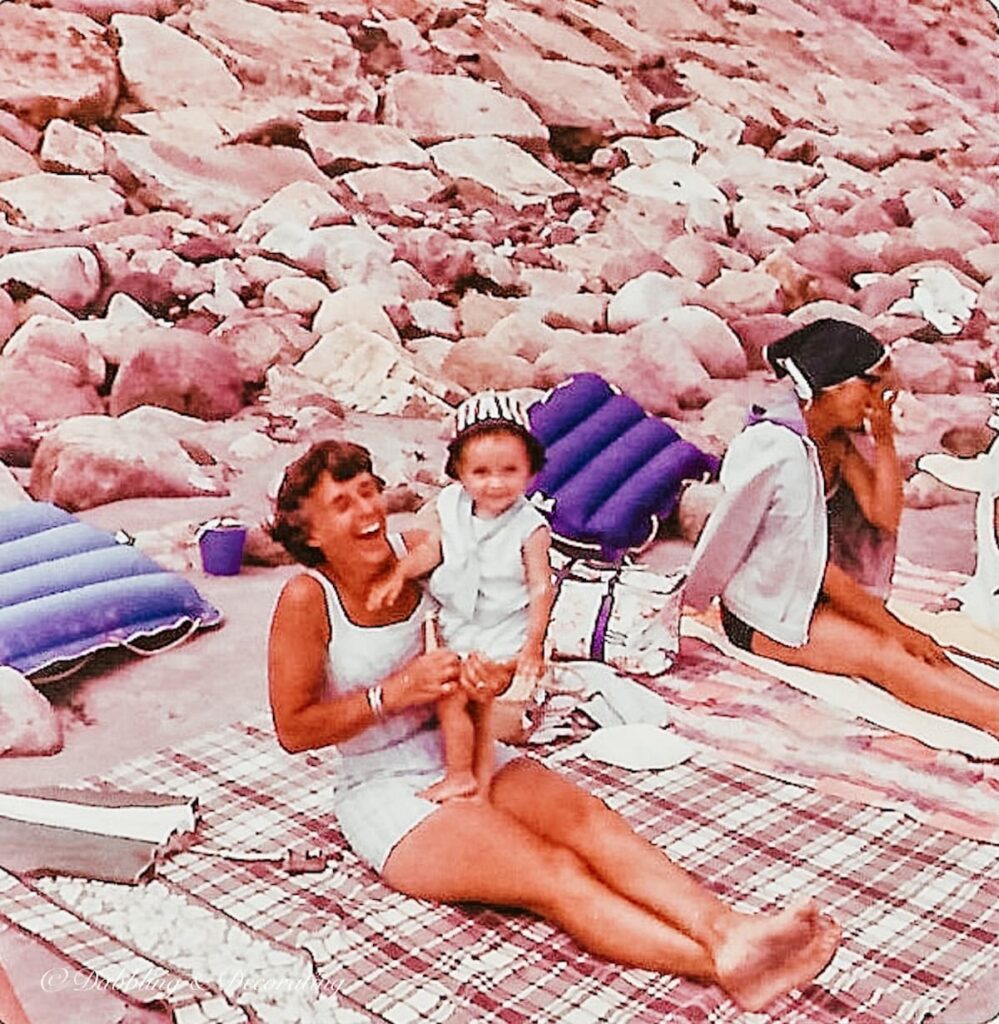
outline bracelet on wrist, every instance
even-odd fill
[[[383,687],[379,684],[368,688],[366,692],[366,696],[368,704],[376,721],[382,720],[385,716],[385,712],[383,704]]]

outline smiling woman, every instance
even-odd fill
[[[287,582],[272,617],[268,666],[271,705],[279,742],[291,752],[336,745],[341,755],[332,784],[331,808],[354,851],[396,889],[415,897],[448,902],[474,901],[533,910],[567,931],[587,950],[620,963],[717,983],[743,1008],[756,1011],[795,987],[805,988],[827,964],[839,942],[839,927],[809,900],[774,914],[741,914],[732,910],[593,796],[509,747],[497,743],[488,784],[475,798],[436,803],[419,795],[442,774],[443,759],[433,706],[460,686],[470,701],[486,705],[510,683],[510,670],[483,658],[462,660],[453,650],[426,645],[424,624],[431,608],[418,581],[406,579],[395,597],[376,603],[371,594],[395,573],[401,555],[427,538],[416,531],[398,537],[387,532],[382,488],[364,448],[326,441],[315,446],[288,469],[278,495],[273,533],[308,570]]]

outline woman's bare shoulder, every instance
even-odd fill
[[[329,624],[324,590],[319,580],[307,573],[299,573],[292,577],[284,584],[275,608],[273,622],[276,627],[282,624],[292,625],[300,629],[305,626],[311,626],[324,633],[328,632]]]

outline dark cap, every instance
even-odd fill
[[[863,328],[848,322],[825,317],[803,327],[766,347],[762,354],[779,378],[789,377],[799,397],[804,400],[812,399],[819,391],[867,374],[884,361],[888,354],[887,350],[876,338]]]

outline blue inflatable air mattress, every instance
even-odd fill
[[[118,543],[111,534],[82,522],[52,504],[27,502],[0,511],[0,665],[8,665],[29,676],[53,675],[68,668],[98,650],[120,646],[133,647],[147,653],[198,628],[215,625],[221,620],[220,612],[204,600],[191,584],[175,573],[168,572],[133,547]]]
[[[597,374],[579,373],[557,387],[529,409],[531,431],[546,447],[546,463],[528,488],[532,499],[548,516],[554,536],[567,547],[579,546],[612,561],[640,548],[654,537],[659,521],[674,512],[685,481],[715,476],[720,460],[682,439],[666,422],[648,414],[636,401],[620,392]]]

